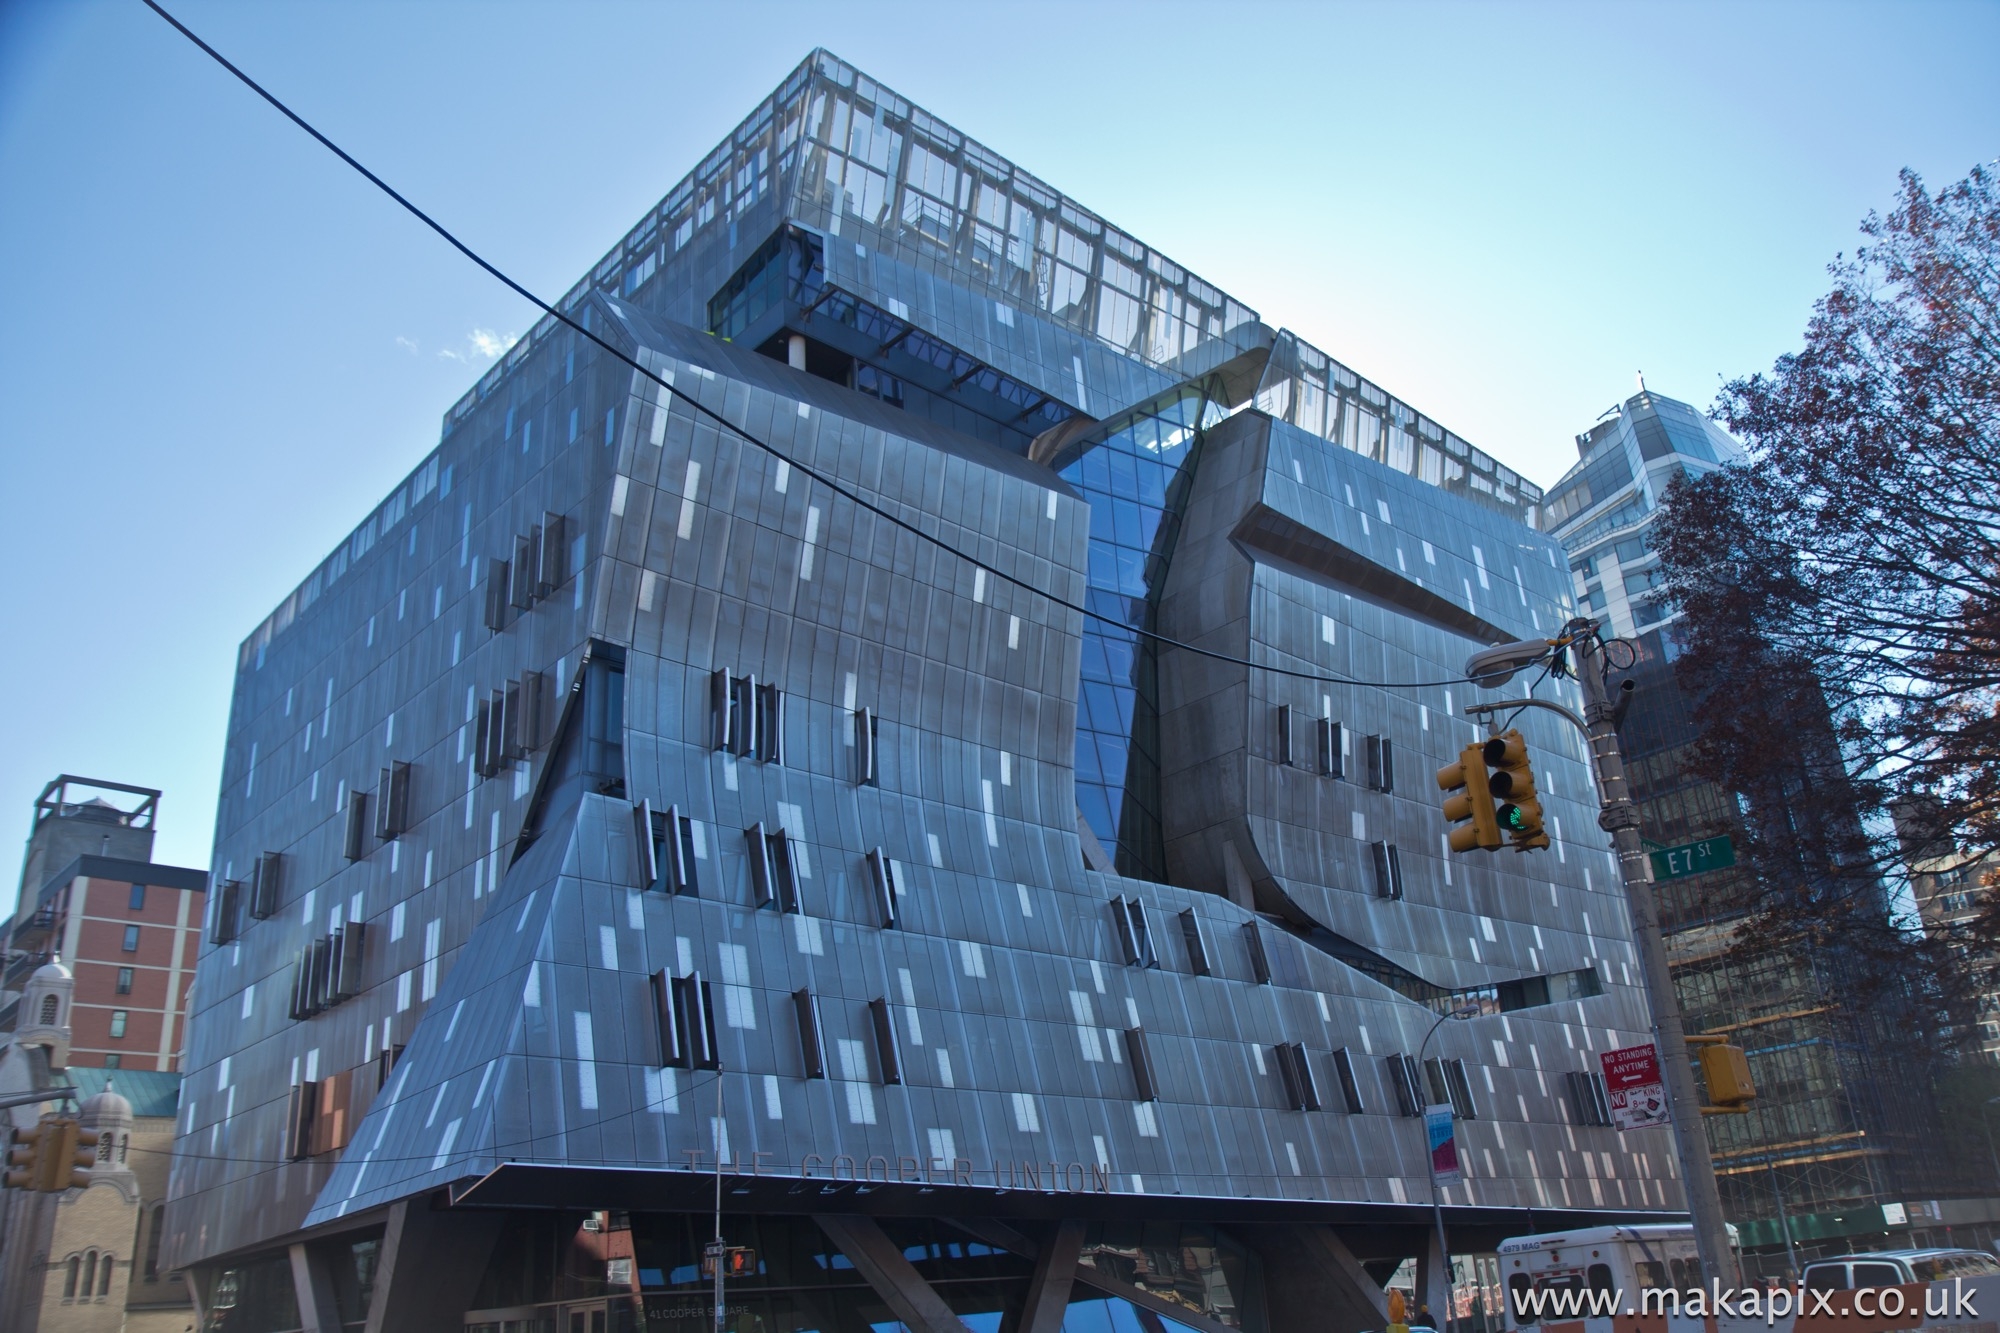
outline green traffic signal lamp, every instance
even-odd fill
[[[1489,776],[1489,789],[1503,802],[1495,813],[1498,825],[1511,839],[1517,851],[1549,847],[1550,842],[1543,828],[1543,812],[1534,783],[1531,760],[1524,739],[1516,729],[1486,741],[1483,757],[1496,770]]]

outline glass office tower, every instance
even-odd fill
[[[546,319],[448,412],[439,448],[242,644],[213,870],[218,884],[200,965],[168,1249],[225,1327],[701,1328],[710,1316],[699,1261],[719,1189],[727,1242],[754,1250],[730,1288],[737,1329],[1379,1327],[1387,1279],[1414,1258],[1430,1300],[1476,1327],[1497,1316],[1496,1240],[1541,1226],[1675,1214],[1682,1204],[1666,1140],[1605,1127],[1595,1060],[1648,1029],[1618,883],[1576,738],[1523,718],[1548,793],[1550,852],[1448,860],[1432,773],[1475,737],[1456,678],[1471,648],[1556,627],[1573,608],[1561,549],[1534,527],[1541,494],[1487,455],[1063,195],[824,52],[815,52],[560,302],[590,337]],[[1431,1245],[1422,1106],[1453,1105],[1469,1172],[1441,1195],[1461,1283],[1451,1294]]]
[[[1861,970],[1881,963],[1844,956],[1838,947],[1744,931],[1765,886],[1814,872],[1757,860],[1749,836],[1759,820],[1795,820],[1806,829],[1830,807],[1822,802],[1766,811],[1698,773],[1695,757],[1703,705],[1676,678],[1674,629],[1683,614],[1663,590],[1663,576],[1648,535],[1671,482],[1743,460],[1742,448],[1697,409],[1642,387],[1577,438],[1579,461],[1549,491],[1540,524],[1567,547],[1577,600],[1638,650],[1630,675],[1638,683],[1620,733],[1642,831],[1655,848],[1727,836],[1739,852],[1733,864],[1654,886],[1682,1012],[1690,1032],[1725,1033],[1744,1048],[1760,1094],[1748,1115],[1711,1117],[1707,1126],[1726,1215],[1738,1226],[1751,1272],[1780,1276],[1790,1259],[1898,1244],[1986,1244],[2000,1219],[1990,1200],[1951,1200],[1951,1216],[1936,1202],[1906,1205],[1907,1198],[1988,1193],[1985,1179],[1943,1169],[1936,1103],[1927,1072],[1879,999],[1865,1007],[1851,1001]],[[1833,745],[1830,727],[1800,742]]]

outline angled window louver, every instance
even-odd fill
[[[346,820],[343,845],[345,860],[358,861],[366,857],[368,850],[368,836],[370,829],[368,814],[368,794],[359,790],[350,790],[347,797]]]
[[[1144,905],[1138,898],[1120,898],[1112,899],[1111,905],[1115,928],[1124,960],[1128,966],[1157,967],[1158,961],[1151,938]]]
[[[1564,1075],[1572,1111],[1577,1123],[1587,1126],[1605,1127],[1612,1124],[1608,1099],[1601,1076],[1591,1071],[1569,1071]]]
[[[349,922],[328,935],[315,939],[301,951],[295,968],[289,1016],[296,1021],[302,1021],[362,993],[366,930],[364,923]]]
[[[677,982],[665,970],[653,972],[649,980],[649,992],[652,1005],[657,1043],[656,1053],[660,1067],[688,1067],[691,1055],[690,1044],[676,990]]]
[[[882,1083],[886,1085],[900,1085],[903,1081],[902,1065],[892,1009],[885,996],[869,1001],[870,1022],[874,1037]]]
[[[757,752],[757,725],[758,719],[756,681],[754,675],[732,677],[730,683],[732,729],[728,749],[739,758],[750,757]]]
[[[288,1093],[284,1140],[284,1156],[293,1162],[303,1160],[310,1155],[318,1107],[320,1083],[316,1081],[304,1081],[292,1085]]]
[[[1129,1064],[1133,1072],[1138,1101],[1149,1102],[1158,1100],[1158,1087],[1145,1031],[1141,1025],[1124,1030],[1124,1037]]]
[[[713,750],[734,749],[732,742],[738,725],[734,710],[736,701],[729,671],[718,668],[710,674],[710,705],[711,723],[709,748]]]
[[[1378,898],[1400,900],[1404,897],[1402,872],[1399,849],[1383,840],[1371,844]]]
[[[218,946],[233,942],[239,934],[242,887],[241,881],[230,879],[219,882],[217,893],[210,942]]]
[[[678,1017],[686,1042],[690,1068],[711,1070],[719,1067],[720,1059],[715,1020],[709,984],[697,972],[676,980],[674,984]]]
[[[809,989],[801,988],[792,994],[796,1017],[805,1077],[809,1079],[826,1078],[825,1056],[816,1001]]]
[[[1424,1102],[1418,1083],[1418,1073],[1415,1060],[1408,1055],[1398,1053],[1384,1057],[1390,1083],[1395,1093],[1400,1114],[1406,1117],[1415,1117],[1422,1114]]]
[[[861,785],[878,785],[877,752],[879,721],[870,708],[860,708],[854,714],[855,781]]]
[[[1298,1043],[1280,1043],[1272,1049],[1290,1109],[1304,1111],[1316,1111],[1322,1108],[1316,1081],[1303,1045]]]
[[[642,800],[634,810],[634,840],[638,880],[642,889],[655,889],[671,894],[692,894],[697,891],[692,842],[692,821],[674,805],[662,812],[653,812],[648,801]]]
[[[566,518],[559,514],[545,511],[542,523],[537,531],[536,552],[536,597],[545,597],[568,581],[568,535]]]
[[[513,559],[510,564],[509,603],[514,609],[524,611],[530,609],[535,601],[536,557],[538,530],[532,530],[528,536],[515,538]]]
[[[1272,979],[1272,972],[1262,936],[1256,921],[1250,921],[1242,927],[1253,978],[1257,984],[1269,984]]]
[[[393,761],[390,765],[381,769],[375,801],[375,837],[381,841],[391,841],[407,831],[410,823],[412,765],[402,761]]]
[[[775,889],[772,882],[769,837],[761,820],[745,831],[753,900],[758,909],[770,905],[775,899]]]
[[[658,888],[660,879],[658,833],[649,800],[642,799],[633,809],[634,829],[634,868],[637,881],[641,890]]]
[[[1212,974],[1207,951],[1201,932],[1197,913],[1191,908],[1182,911],[1178,915],[1182,935],[1188,956],[1190,972],[1200,977]]]
[[[1322,775],[1338,778],[1344,776],[1344,758],[1342,750],[1344,735],[1341,725],[1328,717],[1322,717],[1316,721],[1316,729],[1318,769]]]
[[[1332,1055],[1333,1062],[1345,1107],[1349,1114],[1363,1114],[1365,1109],[1349,1051],[1343,1047],[1335,1050]]]
[[[1460,1119],[1471,1120],[1480,1118],[1479,1107],[1470,1082],[1466,1065],[1463,1059],[1454,1058],[1446,1061],[1444,1067],[1447,1086],[1455,1113]]]
[[[495,632],[503,631],[507,625],[510,602],[510,567],[507,561],[495,558],[487,558],[482,598],[483,606],[483,622],[486,628]]]
[[[254,865],[248,914],[254,919],[267,919],[274,915],[280,906],[282,889],[283,855],[277,852],[263,852]]]
[[[757,717],[755,756],[760,762],[782,765],[785,710],[784,692],[776,685],[767,683],[756,688],[756,701]]]
[[[894,864],[880,847],[871,850],[866,857],[868,878],[876,908],[878,921],[883,928],[894,929],[898,926],[896,873]]]
[[[788,835],[782,830],[767,830],[761,821],[745,831],[750,863],[751,880],[756,906],[761,908],[775,903],[782,913],[798,913],[801,909],[795,850]]]

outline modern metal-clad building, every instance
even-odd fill
[[[1574,607],[1560,547],[1534,529],[1540,493],[1485,454],[827,53],[816,52],[560,303],[588,335],[546,319],[449,412],[439,448],[242,646],[182,1109],[168,1248],[221,1328],[709,1328],[700,1257],[719,1195],[726,1241],[752,1249],[728,1297],[731,1328],[1272,1329],[1380,1324],[1384,1284],[1409,1259],[1440,1306],[1422,1105],[1453,1104],[1467,1178],[1442,1188],[1468,1328],[1498,1311],[1493,1241],[1515,1231],[1680,1209],[1667,1141],[1606,1128],[1595,1053],[1643,1039],[1647,1023],[1621,898],[1578,741],[1525,716],[1555,843],[1549,852],[1448,860],[1433,773],[1474,737],[1459,668],[1471,647],[1555,629]]]

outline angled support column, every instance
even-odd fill
[[[1061,1222],[1051,1239],[1041,1248],[1031,1280],[1020,1333],[1060,1333],[1074,1278],[1084,1230],[1082,1224],[1074,1219]]]
[[[1243,1227],[1239,1235],[1256,1250],[1263,1261],[1268,1315],[1273,1328],[1322,1328],[1334,1333],[1383,1328],[1388,1322],[1387,1300],[1383,1291],[1330,1226],[1314,1224]]]
[[[289,1256],[303,1333],[340,1333],[341,1323],[331,1277],[322,1258],[313,1254],[306,1244],[296,1243],[289,1246]]]
[[[886,1303],[898,1319],[919,1333],[971,1333],[938,1293],[922,1277],[871,1218],[849,1215],[817,1215],[815,1220]]]
[[[457,1328],[464,1310],[472,1303],[506,1219],[498,1213],[432,1211],[425,1196],[391,1204],[365,1333],[426,1333],[439,1328]]]

